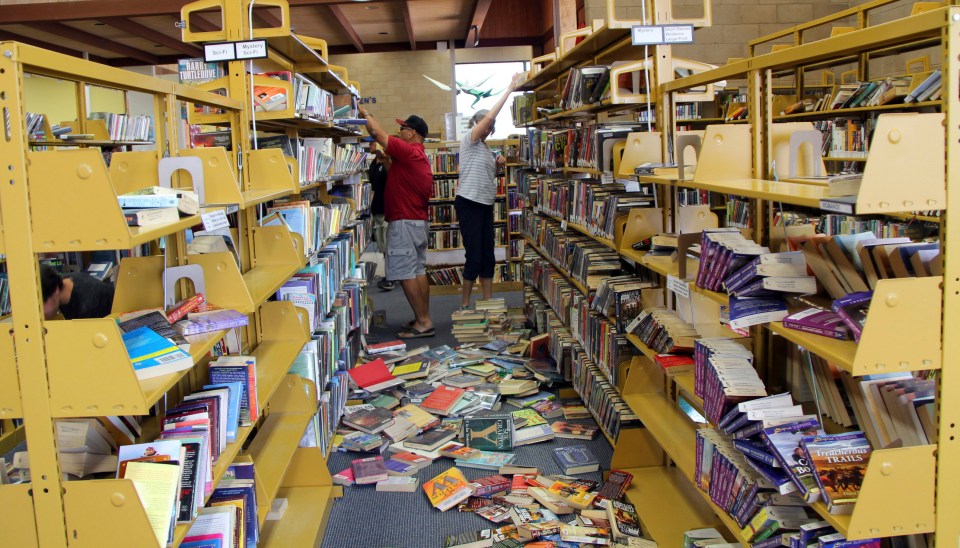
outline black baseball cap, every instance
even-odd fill
[[[422,137],[426,138],[428,133],[428,125],[421,117],[414,115],[410,115],[406,120],[396,119],[396,121],[399,125],[411,128]]]

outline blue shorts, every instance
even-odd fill
[[[386,265],[386,280],[397,281],[412,279],[425,274],[427,241],[429,226],[427,221],[421,220],[399,220],[388,222],[387,235],[387,247],[385,255]]]

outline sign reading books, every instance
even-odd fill
[[[207,44],[204,45],[204,61],[209,62],[217,62],[252,59],[267,58],[267,51],[266,40],[253,40]]]
[[[689,44],[694,43],[693,32],[693,25],[636,25],[631,28],[632,45]]]

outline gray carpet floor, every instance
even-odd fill
[[[471,513],[462,513],[454,509],[442,512],[433,508],[420,487],[413,493],[378,493],[373,485],[344,487],[344,496],[334,503],[323,541],[322,548],[441,548],[446,535],[497,527],[486,519]],[[551,450],[556,447],[586,443],[601,463],[601,470],[608,470],[613,451],[605,437],[599,435],[592,441],[561,439],[519,447],[515,452],[515,463],[539,467],[543,474],[561,473],[552,458]],[[386,310],[386,320],[382,326],[372,328],[371,335],[389,341],[412,315],[399,287],[391,292],[382,292],[374,287],[371,291],[375,310]],[[418,339],[424,344],[435,346],[442,344],[453,346],[457,343],[450,333],[450,315],[459,305],[459,296],[435,296],[431,300],[431,313],[438,335],[429,339]],[[376,454],[336,452],[329,457],[328,466],[332,475],[347,468],[354,459]],[[452,459],[442,458],[417,473],[421,484],[454,465]],[[464,474],[470,481],[496,472],[487,470],[461,468]],[[503,293],[509,307],[522,307],[522,293]],[[600,472],[577,476],[589,480],[602,481]],[[516,410],[513,406],[503,404],[502,413]]]

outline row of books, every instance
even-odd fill
[[[427,152],[427,157],[431,164],[433,173],[436,174],[451,174],[459,172],[459,151],[448,151],[432,150]]]
[[[676,191],[677,204],[680,206],[705,205],[711,205],[711,193],[708,191],[700,189],[692,189],[678,188]]]
[[[841,119],[814,121],[814,127],[822,132],[822,140],[821,155],[836,158],[866,158],[869,151],[869,139],[872,135],[874,122],[872,119],[864,120],[839,118]]]
[[[511,259],[517,259],[522,257],[525,251],[525,241],[521,239],[515,238],[511,238],[509,242],[509,252],[508,257]]]
[[[458,249],[462,247],[461,237],[461,233],[459,229],[431,229],[428,234],[427,246],[429,250],[443,250]]]
[[[562,110],[570,110],[597,102],[608,95],[609,87],[610,67],[602,65],[575,67],[569,70],[564,88],[560,96],[560,101],[559,105]]]
[[[609,277],[602,280],[598,285],[595,295],[591,302],[591,309],[606,317],[615,319],[617,330],[621,333],[628,333],[628,326],[643,310],[651,307],[663,305],[663,298],[657,281],[649,270],[643,268],[642,273],[644,277],[627,275]]]
[[[328,191],[329,195],[353,200],[358,213],[368,211],[371,207],[373,195],[372,186],[369,182],[349,181],[344,184],[339,184],[335,186]]]
[[[88,120],[104,120],[109,140],[120,141],[150,141],[154,133],[154,121],[152,116],[146,115],[137,115],[117,114],[109,112],[92,112],[88,114]]]
[[[522,229],[521,221],[522,221],[522,211],[510,211],[507,217],[508,226],[510,233],[519,233]]]
[[[902,221],[876,216],[860,216],[829,213],[825,212],[819,215],[812,215],[804,212],[786,211],[778,211],[774,213],[773,226],[781,227],[786,226],[812,225],[817,233],[829,236],[844,235],[852,235],[857,233],[870,232],[882,239],[917,235],[934,234],[940,229],[925,221]],[[918,215],[927,215],[931,212],[914,212]],[[937,216],[939,212],[933,212],[933,216]]]
[[[329,240],[339,233],[344,225],[353,215],[352,207],[347,203],[315,204],[305,200],[277,202],[267,210],[267,214],[261,221],[261,226],[267,226],[286,225],[289,230],[303,237],[305,253],[310,254],[323,248]]]
[[[526,206],[526,195],[522,192],[518,192],[511,190],[507,195],[507,200],[509,211],[518,211],[524,209]],[[519,171],[515,168],[511,168],[512,171],[510,177],[510,181],[517,181],[519,176]]]
[[[610,438],[615,440],[622,429],[640,427],[639,420],[621,396],[610,376],[611,370],[599,367],[572,333],[565,326],[556,312],[541,295],[531,288],[525,288],[524,298],[527,308],[537,310],[538,315],[545,316],[544,323],[548,323],[552,341],[551,354],[558,364],[565,363],[569,368],[569,375],[575,388],[602,429]]]
[[[726,203],[726,221],[725,225],[728,227],[743,228],[750,228],[752,223],[749,200],[734,197],[730,197]]]
[[[444,266],[446,267],[428,268],[426,274],[431,285],[439,286],[462,285],[463,281],[463,266]],[[519,275],[511,270],[517,265],[511,264],[498,263],[495,266],[493,278],[493,283],[499,283],[519,279]]]

